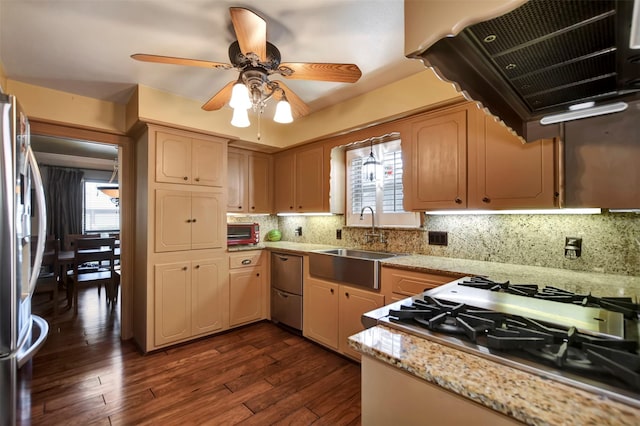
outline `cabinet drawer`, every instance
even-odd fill
[[[426,290],[437,287],[441,285],[455,280],[456,278],[448,276],[425,273],[410,271],[406,271],[395,269],[383,268],[382,273],[383,286],[392,293],[400,294],[408,296],[412,296],[421,293]]]
[[[230,269],[235,269],[240,268],[260,266],[262,257],[262,251],[247,251],[249,252],[237,253],[231,254],[229,258],[229,265]]]

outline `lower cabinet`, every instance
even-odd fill
[[[229,254],[229,326],[234,326],[241,325],[266,318],[267,292],[266,286],[267,282],[262,259],[263,257],[263,251],[248,251]]]
[[[388,304],[407,298],[455,280],[465,275],[461,274],[458,276],[433,274],[386,267],[381,267],[381,291],[387,299]]]
[[[157,347],[220,330],[224,328],[225,308],[226,269],[225,258],[215,258],[159,264],[155,264],[154,297],[154,345]]]
[[[361,315],[384,305],[384,295],[377,293],[360,289],[346,285],[313,278],[306,276],[304,285],[303,332],[304,336],[344,354],[356,359],[360,359],[359,353],[351,349],[348,345],[348,337],[364,329],[361,323]]]

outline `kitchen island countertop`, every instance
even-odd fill
[[[488,360],[481,357],[397,330],[379,325],[365,330],[349,338],[349,344],[359,352],[442,388],[530,425],[640,425],[640,408],[612,400],[600,394],[590,392]]]

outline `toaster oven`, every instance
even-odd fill
[[[227,246],[250,244],[256,244],[260,241],[259,228],[259,223],[227,223]]]

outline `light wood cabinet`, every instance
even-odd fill
[[[305,277],[303,293],[303,334],[309,338],[333,349],[338,351],[339,345],[339,310],[338,305],[339,285],[318,279]]]
[[[209,140],[204,140],[179,134],[159,131],[156,135],[156,147],[155,178],[157,182],[199,185],[221,187],[225,184],[226,177],[223,173],[225,169],[224,164],[226,144],[222,142],[216,142]]]
[[[409,137],[402,139],[402,146],[405,169],[403,181],[405,188],[405,210],[419,211],[461,209],[494,209],[551,208],[560,206],[558,168],[562,160],[555,140],[544,140],[523,144],[503,125],[493,117],[478,109],[473,102],[423,114],[409,119],[411,130]]]
[[[384,295],[347,286],[341,285],[339,292],[339,343],[338,348],[340,352],[356,359],[360,359],[360,354],[349,346],[348,341],[348,337],[362,331],[364,328],[361,321],[362,314],[383,306],[385,303],[385,299]]]
[[[558,206],[557,170],[558,158],[557,145],[553,139],[546,139],[524,144],[493,116],[481,113],[484,117],[481,136],[477,138],[476,144],[469,144],[469,194],[468,207],[478,209],[554,208]]]
[[[249,252],[233,253],[229,255],[229,325],[232,327],[256,321],[266,318],[267,292],[266,287],[267,283],[262,251],[247,251]]]
[[[228,160],[228,198],[227,211],[243,213],[271,213],[273,209],[273,160],[271,156],[266,154],[236,149],[229,149]]]
[[[136,155],[136,191],[134,267],[133,308],[134,338],[139,347],[146,352],[224,330],[229,328],[228,257],[226,251],[226,173],[227,140],[207,135],[155,125],[147,125],[146,132],[140,134],[135,143]]]
[[[155,327],[155,346],[161,346],[180,341],[196,336],[223,329],[225,308],[224,301],[226,277],[226,267],[224,258],[216,259],[203,259],[195,261],[184,261],[155,265],[154,305]]]
[[[392,303],[421,293],[425,291],[453,281],[463,276],[462,274],[456,276],[452,275],[443,275],[393,268],[383,266],[381,269],[381,291],[385,296],[387,303]]]
[[[303,335],[332,349],[356,359],[361,359],[359,354],[348,346],[348,337],[364,329],[361,323],[361,315],[384,305],[384,295],[341,284],[335,283],[306,276],[304,284]]]
[[[155,209],[156,215],[155,248],[156,252],[226,247],[224,205],[222,192],[183,191],[176,190],[156,189],[155,194],[156,198]]]
[[[467,207],[467,141],[469,133],[473,128],[470,124],[473,112],[470,106],[467,105],[425,115],[411,122],[410,140],[402,140],[402,148],[405,167],[404,182],[407,191],[404,198],[406,210],[460,209]]]
[[[324,212],[329,210],[329,202],[328,179],[324,171],[324,149],[321,145],[303,149],[276,155],[274,162],[275,185],[275,209],[277,213],[296,212]]]

